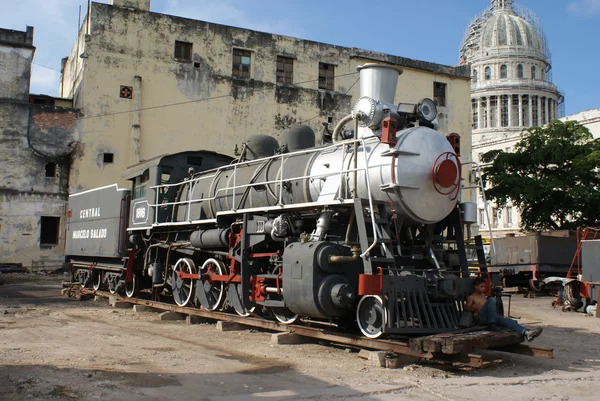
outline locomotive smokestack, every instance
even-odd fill
[[[386,104],[394,104],[394,99],[399,75],[403,73],[402,69],[392,66],[382,64],[370,63],[357,67],[357,70],[360,71],[360,97],[366,96]]]

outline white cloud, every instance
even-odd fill
[[[571,1],[568,6],[568,12],[572,15],[579,17],[591,17],[596,15],[600,15],[600,0],[580,0],[576,1]]]

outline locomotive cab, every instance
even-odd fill
[[[132,189],[132,198],[130,207],[129,230],[146,229],[152,228],[152,224],[172,222],[173,203],[177,195],[177,190],[181,187],[176,185],[194,173],[211,169],[230,163],[233,159],[227,156],[208,151],[189,151],[170,155],[162,155],[130,167],[124,172],[123,177],[131,181]]]

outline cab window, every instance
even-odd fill
[[[149,169],[146,169],[140,176],[136,177],[134,182],[132,194],[133,194],[133,199],[145,198],[146,194],[146,190],[147,184],[149,180]]]

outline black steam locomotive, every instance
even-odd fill
[[[471,287],[463,241],[463,226],[460,207],[461,169],[455,137],[449,139],[434,129],[437,111],[434,103],[427,98],[416,104],[392,104],[399,70],[389,66],[370,64],[361,67],[361,96],[350,115],[341,120],[332,133],[333,143],[315,147],[315,134],[308,126],[295,126],[283,133],[280,141],[260,134],[247,139],[237,159],[209,151],[193,151],[161,156],[129,168],[124,174],[132,183],[132,190],[118,188],[117,184],[70,195],[67,258],[75,280],[98,289],[105,287],[112,293],[123,291],[130,297],[143,290],[155,299],[171,298],[180,306],[201,307],[210,311],[231,309],[240,315],[260,314],[288,324],[302,318],[356,327],[366,336],[373,338],[386,334],[431,334],[457,329],[462,304]],[[344,125],[354,123],[353,137],[346,140],[342,134]]]

